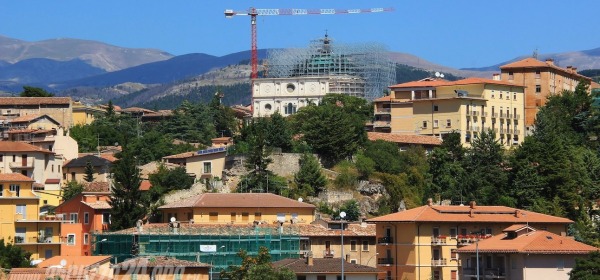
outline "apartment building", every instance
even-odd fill
[[[63,183],[65,185],[70,181],[82,182],[85,181],[86,172],[86,168],[89,162],[93,170],[94,181],[101,182],[108,182],[110,178],[110,170],[112,165],[111,161],[96,155],[90,155],[88,154],[71,160],[65,163],[62,169]]]
[[[585,80],[591,82],[591,78],[578,74],[576,67],[569,66],[562,68],[554,64],[554,59],[549,59],[543,61],[533,58],[528,58],[500,66],[501,71],[500,80],[515,85],[523,86],[525,90],[524,92],[525,98],[524,107],[525,105],[525,124],[527,131],[531,130],[539,107],[544,106],[548,96],[559,94],[564,90],[574,91],[576,87],[581,80]]]
[[[366,222],[376,223],[377,241],[377,263],[381,272],[380,279],[395,280],[408,279],[458,279],[460,264],[457,253],[457,249],[472,244],[478,240],[486,239],[501,232],[505,229],[515,224],[526,224],[559,235],[566,235],[567,226],[574,222],[568,219],[502,206],[477,206],[475,202],[465,206],[447,206],[433,205],[431,199],[427,205],[371,219]]]
[[[227,155],[227,146],[222,146],[220,147],[213,147],[206,149],[193,152],[187,152],[163,157],[164,162],[175,164],[185,167],[188,174],[193,174],[196,180],[200,180],[201,179],[211,181],[216,178],[222,178],[225,165],[225,159]]]
[[[34,181],[34,189],[38,194],[40,198],[40,206],[47,205],[53,205],[55,206],[59,204],[61,185],[61,172],[63,161],[62,157],[51,151],[29,144],[22,142],[0,141],[0,173],[18,173],[30,178]]]
[[[480,78],[471,78],[455,81],[428,78],[419,81],[409,82],[392,86],[390,95],[374,100],[374,108],[375,120],[373,124],[373,131],[397,134],[434,136],[443,138],[445,134],[455,131],[461,133],[461,143],[468,146],[482,131],[486,131],[490,129],[495,132],[498,141],[507,147],[521,143],[524,137],[524,87],[507,82]]]
[[[63,217],[71,223],[64,224],[61,230],[61,236],[65,236],[66,240],[61,246],[61,254],[65,256],[91,256],[92,250],[92,233],[99,233],[109,229],[110,221],[110,210],[112,208],[108,202],[110,199],[110,192],[108,188],[98,189],[93,188],[99,183],[90,183],[85,188],[84,192],[77,195],[56,207],[55,212]]]
[[[490,279],[561,279],[566,280],[570,279],[569,273],[575,265],[576,258],[582,258],[594,251],[599,251],[600,249],[577,241],[570,237],[562,236],[543,230],[538,230],[526,224],[517,224],[504,229],[502,233],[489,238],[481,240],[474,244],[463,247],[457,250],[461,264],[460,273],[461,279],[477,278]]]
[[[59,123],[63,127],[68,128],[72,126],[73,122],[73,117],[72,102],[70,97],[0,97],[0,116],[10,120],[14,118],[30,115],[47,115],[51,118]]]
[[[28,177],[18,173],[2,173],[0,176],[0,214],[0,235],[5,243],[12,243],[17,246],[21,247],[25,250],[32,253],[31,257],[33,260],[49,258],[60,254],[60,229],[62,221],[48,215],[40,215],[40,198],[33,188],[34,180]]]
[[[158,209],[162,212],[163,222],[169,222],[173,216],[177,221],[188,221],[192,220],[196,223],[205,224],[237,224],[268,223],[270,224],[279,222],[284,223],[309,223],[314,221],[315,211],[316,206],[306,203],[269,193],[205,193],[200,195],[195,196],[179,201],[161,206]]]
[[[73,119],[72,121],[73,125],[83,125],[90,124],[99,116],[106,114],[106,110],[98,106],[92,106],[83,104],[80,102],[74,102],[72,106],[72,113]]]

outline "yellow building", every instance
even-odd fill
[[[163,222],[169,222],[172,217],[179,221],[187,222],[192,220],[196,223],[225,224],[230,224],[275,223],[279,222],[288,223],[309,223],[314,221],[315,209],[314,205],[287,198],[269,193],[205,193],[187,199],[162,206],[158,208],[162,213],[163,218]]]
[[[391,86],[391,94],[374,101],[374,107],[375,120],[372,127],[375,132],[385,132],[399,134],[436,136],[443,138],[445,134],[455,131],[461,134],[461,143],[467,145],[483,131],[491,130],[495,132],[497,138],[503,145],[507,147],[521,143],[524,137],[524,95],[524,87],[506,82],[488,79],[476,78],[470,78],[457,81],[449,81],[430,78]]]
[[[40,209],[39,202],[40,198],[33,189],[34,180],[18,173],[0,174],[0,188],[1,192],[0,201],[0,235],[5,243],[12,243],[21,247],[25,250],[32,253],[31,259],[46,259],[60,254],[60,223],[62,222],[54,217],[44,216],[40,216]]]
[[[574,222],[568,219],[502,206],[477,206],[474,201],[468,206],[445,206],[433,205],[430,201],[428,205],[367,220],[376,224],[377,239],[378,265],[381,272],[380,278],[392,280],[410,279],[447,279],[454,280],[458,278],[460,264],[458,260],[457,249],[481,239],[485,239],[502,232],[506,228],[514,224],[525,224],[560,235],[566,235],[567,226]]]
[[[72,111],[73,122],[72,120],[73,125],[82,125],[91,124],[97,117],[97,116],[105,114],[106,110],[97,106],[93,106],[85,105],[79,102],[74,102],[72,106]]]
[[[93,171],[94,182],[109,182],[110,173],[112,162],[104,158],[100,157],[96,155],[84,155],[84,156],[76,158],[65,163],[62,169],[63,175],[63,184],[66,185],[71,181],[81,182],[80,183],[85,181],[86,173],[86,168],[88,161],[92,167]]]
[[[0,97],[0,116],[10,119],[28,115],[47,115],[58,122],[62,127],[67,128],[71,127],[73,119],[72,114],[72,101],[70,97]]]
[[[227,146],[223,146],[221,147],[214,147],[203,150],[182,153],[163,157],[163,161],[185,167],[188,174],[193,174],[197,180],[203,179],[208,180],[212,180],[218,178],[222,178],[225,164],[225,160],[227,153]]]

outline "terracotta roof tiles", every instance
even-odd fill
[[[37,152],[49,154],[54,154],[54,153],[48,150],[29,144],[22,142],[4,141],[0,141],[0,152]]]
[[[315,208],[314,205],[306,203],[269,193],[205,193],[187,199],[159,207],[159,209],[182,208],[194,207],[195,208],[212,208],[216,207],[257,208]]]
[[[1,173],[0,176],[0,182],[34,182],[34,180],[26,176],[19,173]]]
[[[442,140],[436,137],[431,136],[417,135],[406,135],[390,133],[368,132],[368,140],[373,141],[381,140],[389,142],[407,144],[435,145],[442,145]]]
[[[83,192],[90,192],[99,193],[97,192],[104,193],[110,193],[110,186],[109,182],[99,182],[95,181],[93,182],[83,182]]]
[[[153,256],[151,257],[139,257],[133,258],[117,264],[113,266],[113,268],[128,267],[203,267],[208,268],[212,265],[209,264],[184,260],[180,260],[175,258],[162,256]]]
[[[468,206],[439,206],[435,205],[431,206],[427,205],[370,219],[367,222],[451,222],[478,223],[485,222],[508,223],[514,224],[517,223],[548,223],[569,224],[574,222],[569,219],[503,206],[477,206],[473,209]]]
[[[142,180],[141,184],[140,185],[139,189],[143,191],[149,191],[152,186],[151,182],[148,180]]]
[[[66,267],[72,265],[83,266],[87,267],[108,262],[110,262],[111,256],[55,256],[50,258],[43,261],[36,266],[39,268],[46,268],[57,265],[60,265],[61,261],[65,260],[67,264]]]
[[[458,253],[475,253],[477,249],[481,253],[515,253],[538,254],[587,254],[593,251],[598,251],[600,249],[574,240],[574,239],[542,230],[538,231],[534,231],[522,234],[512,238],[505,234],[499,234],[484,240],[479,240],[478,245],[473,244],[463,247],[457,250]]]
[[[88,206],[93,209],[98,210],[103,210],[112,209],[112,207],[107,201],[103,201],[87,202],[82,201],[81,203],[82,203]]]
[[[313,264],[311,265],[307,264],[307,260],[303,258],[299,259],[293,259],[289,258],[274,262],[272,264],[276,267],[284,267],[289,269],[296,273],[332,273],[337,274],[341,272],[342,260],[339,258],[313,258]],[[373,267],[345,262],[344,265],[344,272],[354,274],[378,274],[378,269]]]
[[[503,69],[526,68],[551,68],[560,72],[576,76],[591,81],[591,78],[582,75],[576,72],[571,72],[570,70],[556,66],[556,65],[541,61],[534,58],[526,58],[521,60],[500,66],[500,69],[505,70]]]
[[[71,104],[71,97],[0,97],[0,105],[39,105],[54,104],[52,105],[61,104]]]

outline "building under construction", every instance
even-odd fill
[[[267,55],[267,68],[265,76],[270,78],[319,77],[328,77],[328,83],[329,93],[339,93],[364,98],[370,101],[382,96],[387,87],[395,83],[395,64],[389,60],[387,50],[383,45],[374,43],[352,44],[345,44],[333,43],[326,33],[324,38],[312,41],[308,48],[282,49],[270,50]]]
[[[170,256],[179,259],[213,264],[213,279],[217,279],[219,272],[228,268],[228,266],[241,264],[241,258],[236,255],[242,249],[247,251],[250,256],[257,256],[260,246],[268,248],[273,261],[289,258],[295,258],[299,257],[300,235],[297,225],[249,225],[227,224],[203,224],[177,223],[165,224],[150,224],[121,231],[99,233],[94,235],[93,255],[113,255],[112,263],[117,263],[136,256]]]

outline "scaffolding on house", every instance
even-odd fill
[[[350,44],[333,44],[326,34],[323,39],[313,40],[307,48],[277,49],[269,50],[267,54],[268,68],[268,75],[272,78],[317,77],[329,77],[329,93],[339,93],[364,98],[371,101],[382,96],[387,87],[394,84],[396,79],[395,64],[389,60],[387,50],[382,44],[372,43]]]
[[[236,255],[241,249],[246,250],[250,256],[258,255],[259,248],[264,246],[269,249],[273,261],[289,258],[298,258],[300,251],[300,235],[298,227],[293,225],[277,226],[270,225],[266,226],[238,225],[217,225],[183,224],[177,229],[164,224],[158,226],[146,227],[140,230],[132,229],[116,232],[106,232],[94,234],[94,242],[93,255],[112,255],[111,263],[117,263],[136,256],[168,256],[190,261],[197,261],[213,265],[213,279],[218,279],[218,273],[232,265],[241,265],[241,259]],[[200,246],[212,245],[216,252],[201,252]]]

